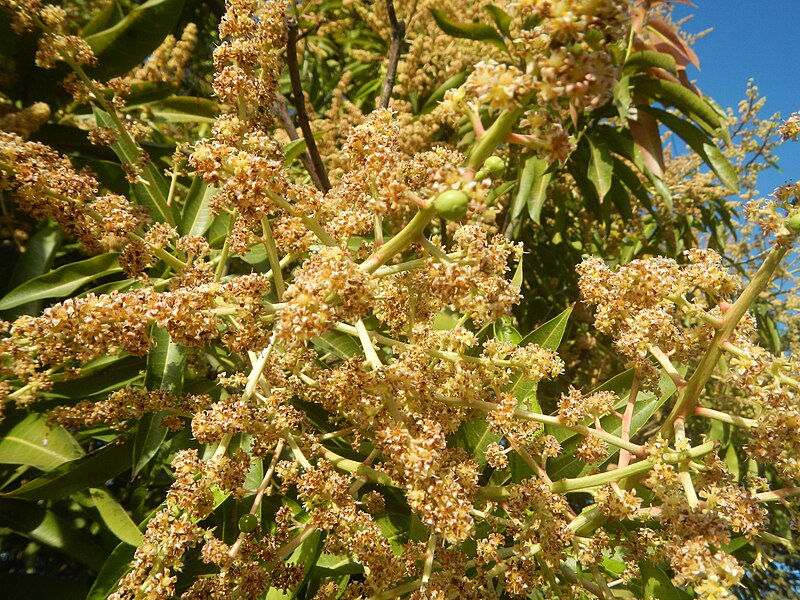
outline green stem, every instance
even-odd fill
[[[710,345],[687,384],[681,391],[675,404],[660,432],[663,438],[671,438],[676,420],[692,413],[699,400],[701,394],[713,373],[722,354],[722,343],[730,338],[741,319],[769,283],[783,258],[789,250],[789,246],[779,246],[772,249],[756,273],[737,300],[724,314],[722,327],[718,330]]]
[[[358,267],[361,272],[373,273],[382,265],[418,239],[422,234],[427,226],[437,214],[432,202],[424,208],[420,209],[407,225],[397,234],[378,248]]]
[[[514,125],[523,112],[523,108],[519,107],[512,109],[508,109],[502,112],[497,118],[493,124],[473,147],[469,157],[466,162],[465,166],[473,171],[477,171],[483,164],[487,158],[493,154],[498,146],[503,143]]]
[[[285,291],[285,287],[276,245],[269,222],[268,217],[262,217],[261,222],[262,225],[263,239],[274,282],[277,299],[280,302]]]

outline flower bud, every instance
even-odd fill
[[[785,222],[787,228],[794,232],[800,232],[800,211],[793,211],[788,217]]]
[[[440,193],[434,201],[434,208],[438,214],[447,220],[452,221],[460,220],[466,214],[468,206],[468,197],[463,191],[451,189]]]

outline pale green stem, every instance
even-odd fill
[[[621,429],[621,436],[624,441],[630,442],[630,433],[635,404],[638,395],[639,383],[638,371],[634,370],[632,382],[626,407],[622,420]],[[631,454],[625,449],[621,449],[620,454],[618,468],[626,467],[630,462]]]
[[[728,308],[723,317],[723,326],[718,330],[706,352],[685,387],[681,391],[675,404],[661,429],[662,437],[669,438],[672,434],[675,421],[692,413],[699,400],[701,394],[713,373],[722,354],[721,344],[729,339],[742,318],[769,283],[783,258],[790,248],[786,246],[780,246],[772,249],[758,270],[734,304]]]
[[[308,229],[313,232],[322,243],[328,246],[337,246],[336,241],[329,235],[325,232],[323,228],[314,217],[309,216],[298,213],[295,208],[287,201],[271,190],[267,189],[265,192],[271,201],[291,215],[300,218]]]
[[[384,277],[407,271],[417,270],[424,268],[428,265],[429,259],[427,258],[421,258],[389,266],[382,266],[373,273],[373,277]],[[459,251],[446,254],[446,255],[451,261],[463,258],[467,254],[463,251]]]
[[[429,536],[424,557],[424,562],[421,583],[422,586],[426,585],[430,579],[433,570],[433,566],[437,537],[434,533]]]
[[[493,154],[498,146],[505,142],[507,136],[523,112],[523,108],[521,107],[505,110],[500,114],[490,128],[486,131],[472,148],[465,165],[469,169],[476,171],[481,167],[487,158]]]
[[[246,386],[241,399],[243,403],[249,402],[256,390],[256,388],[273,349],[276,337],[272,336],[267,347],[262,350],[255,362],[248,377]]]
[[[693,510],[698,506],[699,500],[686,462],[683,461],[679,464],[678,471],[679,480],[683,486],[689,507]],[[675,434],[676,447],[686,443],[685,426],[685,419],[681,417],[674,422]]]
[[[230,239],[227,235],[224,242],[218,258],[219,261],[216,268],[214,280],[219,282],[224,274],[230,250]]]
[[[371,482],[392,487],[400,487],[389,476],[384,473],[379,472],[373,468],[361,462],[345,458],[326,448],[322,448],[321,452],[323,457],[327,460],[334,466],[343,471],[361,476],[367,477]]]
[[[656,345],[651,345],[647,348],[657,360],[662,367],[678,388],[686,387],[686,382],[672,363],[668,356]]]
[[[416,241],[422,234],[427,226],[437,214],[432,202],[424,208],[420,209],[407,225],[398,233],[373,252],[359,267],[359,271],[370,273],[374,272],[382,265]]]
[[[285,291],[285,287],[276,245],[269,222],[268,217],[262,217],[261,221],[264,245],[266,250],[267,257],[271,268],[271,272],[275,286],[276,295],[279,302],[280,302]]]
[[[453,262],[445,252],[429,240],[423,236],[419,239],[422,245],[430,254],[441,262],[446,263],[451,263]]]
[[[796,495],[800,495],[800,486],[791,486],[783,488],[762,492],[755,494],[755,498],[760,502],[764,502],[779,501]]]
[[[311,470],[313,468],[311,464],[305,456],[297,441],[291,432],[285,431],[282,436],[287,442],[292,450],[298,463],[307,471]]]
[[[756,426],[758,422],[757,420],[734,415],[704,407],[696,406],[693,413],[698,416],[712,419],[736,426],[747,428],[751,428]]]

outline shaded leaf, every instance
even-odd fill
[[[57,251],[61,245],[64,235],[60,228],[51,221],[47,220],[41,225],[25,245],[25,250],[15,262],[14,269],[5,289],[12,290],[27,282],[48,272],[51,268]],[[9,321],[22,314],[35,314],[41,311],[41,301],[35,300],[14,307],[14,310],[8,310],[5,316]]]
[[[53,469],[64,463],[78,458],[84,455],[84,451],[70,433],[60,426],[51,427],[47,423],[47,418],[40,414],[30,414],[0,437],[0,464],[14,464],[31,466],[44,471]]]
[[[29,600],[50,600],[56,598],[60,600],[84,600],[87,590],[86,585],[66,578],[37,573],[33,574],[17,573],[0,573],[0,586],[6,598],[15,598]]]
[[[548,170],[550,165],[543,159],[533,156],[526,160],[520,179],[519,189],[512,203],[511,212],[512,218],[516,218],[526,206],[531,219],[539,225],[541,212],[546,196],[547,189],[552,178],[552,172]]]
[[[611,188],[613,176],[613,165],[611,153],[606,143],[598,138],[587,137],[590,153],[590,158],[588,172],[589,179],[594,185],[600,200],[603,200]]]
[[[117,538],[126,543],[133,546],[139,546],[144,540],[143,535],[126,511],[112,495],[106,489],[96,488],[90,488],[89,493],[92,502],[97,509],[103,521],[109,529]]]
[[[666,105],[675,107],[685,115],[699,124],[711,134],[716,135],[720,133],[723,128],[723,123],[718,113],[703,99],[682,85],[661,79],[645,78],[634,78],[633,83],[636,91],[655,99]]]
[[[649,561],[640,561],[640,569],[643,585],[643,596],[644,600],[689,600],[692,596],[676,587],[664,571]]]
[[[184,0],[150,0],[136,7],[121,20],[112,26],[85,38],[99,60],[100,66],[91,73],[99,79],[106,79],[126,72],[135,67],[157,48],[174,27],[183,6]]]
[[[128,544],[123,542],[116,546],[112,552],[104,562],[85,600],[106,600],[110,594],[116,590],[120,579],[129,571],[135,548]]]
[[[118,444],[109,444],[78,459],[67,462],[37,478],[2,496],[31,500],[49,500],[62,498],[74,492],[104,485],[108,481],[130,467],[131,463],[131,442]]]
[[[7,528],[41,544],[61,551],[71,558],[96,571],[100,569],[105,559],[106,553],[87,535],[53,512],[35,504],[2,498],[0,498],[0,527]]]
[[[42,299],[67,297],[87,284],[96,280],[122,271],[117,262],[118,253],[107,253],[84,260],[68,264],[30,280],[8,293],[0,302],[0,310],[6,310],[30,302]]]

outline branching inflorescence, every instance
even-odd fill
[[[511,164],[526,164],[519,187],[543,160],[542,179],[581,153],[581,137],[619,95],[636,37],[625,1],[497,2],[497,39],[474,28],[454,42],[473,52],[482,35],[497,41],[432,110],[462,136],[453,144],[433,145],[440,124],[410,142],[410,112],[400,100],[351,116],[308,117],[304,94],[292,94],[314,172],[299,174],[277,136],[271,109],[284,101],[279,89],[287,40],[295,64],[303,15],[280,0],[229,0],[214,58],[213,91],[220,108],[207,136],[173,157],[170,186],[141,144],[146,128],[124,105],[129,86],[164,75],[179,81],[198,30],[189,26],[179,42],[170,36],[145,64],[111,82],[96,82],[84,68],[96,64],[90,45],[69,32],[62,8],[5,0],[17,30],[41,30],[39,65],[66,62],[74,71],[67,88],[95,109],[92,140],[117,152],[131,186],[131,197],[111,192],[93,175],[43,143],[25,140],[49,114],[41,106],[2,120],[7,133],[0,133],[0,190],[33,219],[50,219],[90,254],[113,252],[127,284],[77,295],[9,323],[0,344],[3,397],[13,412],[50,401],[49,423],[64,433],[107,426],[118,442],[140,434],[148,417],[176,436],[162,456],[173,481],[152,509],[130,567],[108,593],[116,600],[151,598],[261,598],[271,590],[299,591],[315,598],[619,597],[638,594],[660,568],[699,598],[727,598],[745,573],[734,553],[737,543],[767,544],[783,540],[769,532],[766,505],[797,493],[800,412],[798,358],[773,355],[755,342],[756,321],[749,311],[771,280],[799,230],[795,190],[782,190],[770,205],[751,208],[777,241],[760,269],[744,284],[712,249],[687,249],[677,259],[643,255],[613,268],[599,258],[586,258],[577,268],[582,307],[594,307],[594,326],[626,364],[626,373],[593,390],[580,390],[557,352],[571,309],[523,337],[510,326],[512,309],[527,298],[521,268],[526,246],[500,234],[498,219],[509,211],[502,189]],[[402,95],[433,80],[433,73],[408,70],[425,56],[425,34],[440,15],[389,1],[386,7],[393,35],[387,89]],[[144,372],[101,396],[51,406],[63,385],[83,377],[108,357],[143,357]],[[740,429],[747,459],[773,469],[772,485],[733,474],[716,443],[691,427],[697,419]],[[744,399],[748,412],[731,414],[709,400],[708,387],[719,380]],[[601,158],[611,150],[594,140],[589,174],[599,200],[618,191],[605,185]],[[210,224],[195,228],[188,207],[197,188]],[[633,171],[639,153],[615,166],[644,186]],[[781,132],[796,138],[796,117]]]

